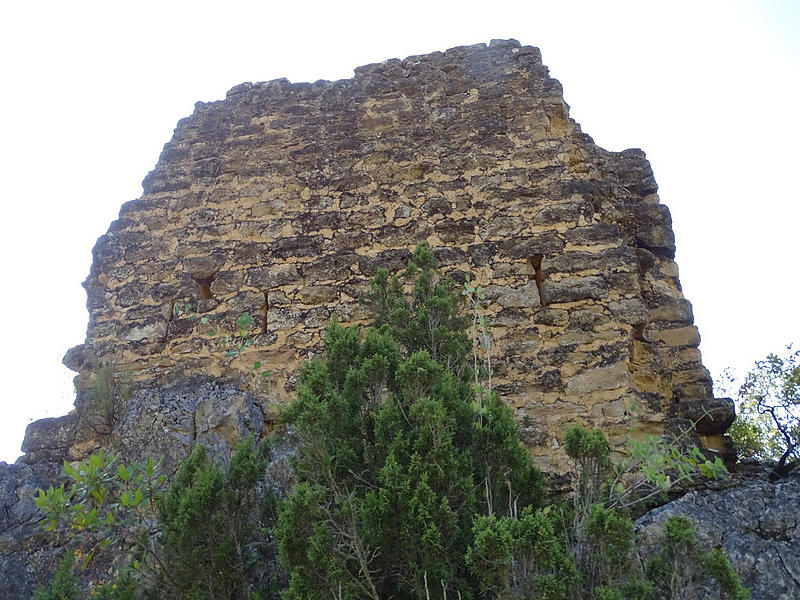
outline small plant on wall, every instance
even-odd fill
[[[78,405],[81,412],[87,419],[91,427],[97,434],[108,435],[120,418],[122,409],[130,399],[135,389],[135,385],[132,378],[129,374],[117,371],[112,363],[99,363],[92,370],[91,387],[83,393],[83,401]]]

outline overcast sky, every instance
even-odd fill
[[[287,77],[294,82],[351,77],[355,66],[504,37],[539,47],[552,75],[562,82],[572,115],[599,145],[611,150],[641,147],[652,163],[663,201],[672,211],[684,292],[694,305],[705,364],[716,374],[729,364],[744,372],[764,354],[800,340],[797,255],[800,208],[797,174],[800,169],[800,3],[795,0],[627,2],[505,1],[301,2],[148,2],[3,2],[0,11],[0,192],[3,210],[0,282],[0,366],[5,374],[1,389],[0,460],[15,460],[28,421],[67,413],[73,404],[72,375],[59,363],[66,349],[84,341],[88,315],[81,283],[88,274],[93,244],[115,218],[122,203],[141,195],[141,181],[152,168],[178,120],[192,113],[194,102],[220,99],[237,83]]]

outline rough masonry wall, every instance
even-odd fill
[[[569,117],[559,82],[549,77],[537,49],[505,40],[360,67],[352,80],[294,84],[284,80],[235,86],[224,101],[197,104],[193,115],[179,122],[156,167],[144,181],[144,196],[123,206],[120,217],[98,241],[86,286],[90,319],[86,343],[68,353],[65,362],[79,373],[78,383],[84,397],[100,364],[131,376],[141,390],[202,376],[232,381],[247,395],[246,408],[211,403],[239,424],[221,436],[236,437],[260,419],[270,422],[274,405],[290,398],[299,364],[320,351],[322,333],[333,315],[346,324],[365,318],[357,299],[378,267],[402,268],[417,242],[427,239],[442,265],[458,279],[469,273],[487,287],[496,349],[496,385],[524,423],[526,438],[541,467],[556,472],[564,468],[560,442],[565,424],[578,420],[603,427],[618,445],[631,431],[660,433],[669,417],[700,417],[707,408],[722,408],[700,424],[708,446],[719,448],[732,414],[726,402],[713,401],[710,376],[702,364],[690,305],[681,292],[669,211],[659,201],[652,171],[641,150],[610,153],[596,146]],[[149,436],[168,435],[186,451],[199,434],[196,402],[186,409],[188,424],[167,423]],[[244,311],[253,316],[253,346],[233,358],[224,355],[237,341],[224,339]],[[84,434],[72,440],[68,455],[75,459],[103,443],[102,436]],[[275,373],[269,382],[249,377],[255,360]]]

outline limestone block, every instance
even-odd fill
[[[627,414],[627,408],[625,403],[622,399],[609,402],[596,404],[592,407],[592,418],[621,418]]]
[[[566,389],[568,393],[575,394],[585,394],[594,392],[600,390],[612,390],[628,385],[630,378],[630,374],[626,362],[619,362],[615,364],[607,367],[597,367],[583,372],[573,376],[567,380]]]
[[[511,258],[529,258],[539,254],[557,253],[563,249],[564,244],[555,231],[541,234],[522,237],[504,242],[498,244],[498,249],[500,253]]]
[[[691,324],[693,320],[693,313],[691,303],[687,300],[682,298],[664,297],[659,300],[657,305],[650,310],[650,321],[662,321]]]
[[[605,278],[598,276],[587,276],[583,277],[573,277],[557,281],[545,280],[542,286],[542,293],[543,301],[547,304],[593,299],[602,299],[608,295],[609,285]]]
[[[661,330],[648,328],[645,333],[645,337],[648,341],[659,342],[663,343],[669,346],[686,346],[697,347],[700,343],[700,334],[695,326],[681,327]]]
[[[261,289],[268,289],[296,282],[300,277],[297,265],[293,264],[278,264],[276,265],[262,267],[258,266],[248,269],[244,275],[244,281],[247,285]]]
[[[301,317],[301,313],[298,311],[286,308],[271,308],[268,312],[267,327],[268,331],[272,331],[292,329],[299,324]]]
[[[495,299],[498,304],[504,308],[519,307],[536,307],[540,305],[540,301],[538,289],[535,282],[532,281],[518,288],[513,288],[509,286],[490,286],[486,288],[487,298]]]
[[[604,274],[617,270],[626,270],[635,271],[637,267],[635,253],[630,247],[620,247],[598,252],[589,252],[577,251],[564,253],[545,258],[542,262],[542,268],[546,276],[555,273],[571,273],[579,271],[596,270]]]
[[[339,292],[334,286],[307,286],[300,289],[297,293],[303,304],[326,304],[338,300]]]
[[[735,417],[735,409],[733,401],[728,398],[708,398],[697,400],[684,400],[679,405],[679,415],[695,423],[697,432],[704,435],[718,434],[723,433],[729,428]]]
[[[245,272],[241,270],[235,271],[226,271],[221,273],[217,273],[210,285],[210,290],[213,295],[218,296],[222,296],[237,292],[244,284]]]
[[[671,258],[675,256],[675,240],[671,224],[671,216],[667,207],[660,204],[640,204],[635,208],[634,213],[637,226],[636,239],[642,246],[656,253]]]
[[[590,221],[594,212],[591,202],[585,201],[572,201],[551,206],[545,207],[536,213],[532,219],[533,225],[550,225],[567,222],[576,222],[582,217]]]
[[[636,326],[645,324],[648,320],[650,314],[641,298],[625,298],[608,303],[609,309],[614,316],[623,322]]]
[[[166,322],[156,322],[138,325],[135,325],[122,335],[122,339],[126,341],[134,341],[162,339],[166,336],[167,328]]]
[[[74,442],[76,434],[77,418],[74,412],[65,416],[38,420],[28,425],[21,447],[22,451],[28,454],[26,462],[35,457],[37,461],[50,461],[59,463],[66,459],[69,446]]]
[[[573,228],[565,233],[565,239],[570,243],[577,245],[589,245],[605,243],[614,243],[619,239],[620,233],[620,227],[616,224],[598,223],[585,226]]]

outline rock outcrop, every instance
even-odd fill
[[[55,473],[62,460],[79,460],[99,447],[111,447],[132,456],[163,455],[171,468],[200,441],[222,456],[245,435],[268,432],[277,406],[291,397],[299,364],[320,351],[323,331],[332,316],[345,323],[361,323],[366,315],[357,300],[378,267],[402,268],[419,240],[427,240],[442,265],[458,280],[468,273],[486,287],[495,346],[495,386],[515,408],[533,455],[543,469],[557,475],[566,469],[561,443],[564,425],[577,421],[604,428],[618,447],[629,435],[656,434],[692,418],[707,449],[727,453],[725,432],[733,417],[732,402],[713,398],[711,379],[701,360],[691,306],[681,292],[669,209],[659,203],[656,183],[643,151],[604,151],[570,119],[559,82],[550,77],[537,49],[506,40],[356,68],[353,79],[293,84],[285,80],[236,86],[223,101],[197,104],[193,115],[180,121],[155,168],[143,181],[143,197],[127,203],[96,246],[86,287],[89,324],[85,343],[68,351],[64,362],[78,373],[76,410],[67,416],[30,425],[18,465],[1,467],[0,536],[9,536],[35,518],[24,498],[41,473]],[[26,558],[14,544],[0,547],[1,568],[12,569]],[[256,362],[273,374],[268,378],[252,377]],[[252,324],[236,323],[244,313],[252,317]]]
[[[800,505],[800,473],[773,482],[766,476],[771,470],[749,467],[737,476],[738,482],[729,489],[694,491],[647,514],[636,522],[636,528],[643,542],[642,551],[645,558],[654,551],[661,528],[666,520],[672,515],[685,515],[693,521],[702,544],[707,548],[721,548],[727,555],[745,587],[751,590],[753,599],[790,600],[800,598],[800,517],[797,510]],[[698,600],[710,600],[719,596],[710,592],[699,596]]]

